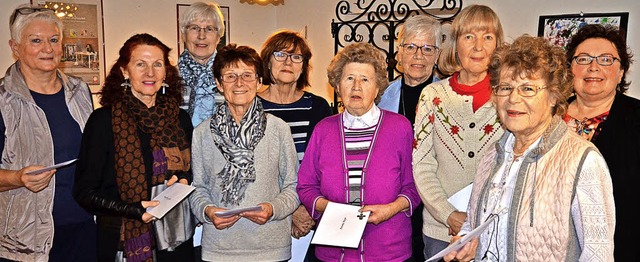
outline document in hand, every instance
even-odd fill
[[[370,212],[359,212],[361,207],[351,205],[329,202],[324,212],[311,242],[312,244],[316,244],[354,248],[357,248],[364,231]]]
[[[425,261],[427,262],[432,261],[436,261],[446,255],[452,251],[456,250],[460,250],[463,246],[474,238],[478,236],[485,231],[485,229],[499,216],[495,215],[490,215],[485,222],[480,225],[473,230],[456,241],[441,251]]]
[[[76,161],[78,159],[73,159],[57,164],[53,165],[40,169],[27,172],[24,174],[32,175],[36,175],[41,173],[44,172],[66,166]]]
[[[195,187],[188,185],[182,184],[177,182],[167,188],[154,198],[151,200],[157,200],[161,203],[157,206],[153,207],[148,207],[146,211],[155,217],[159,219],[163,217],[175,206],[185,199],[195,188]]]

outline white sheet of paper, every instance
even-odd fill
[[[67,165],[71,164],[77,160],[77,157],[76,159],[72,159],[61,163],[56,164],[40,169],[27,172],[24,174],[35,175],[40,174],[40,173],[55,169],[61,167],[67,166]]]
[[[315,231],[311,230],[307,235],[298,239],[291,237],[292,241],[291,256],[291,260],[290,258],[289,262],[303,262]]]
[[[313,244],[348,247],[351,248],[357,248],[363,234],[370,212],[370,211],[360,213],[358,210],[362,207],[352,205],[329,202],[324,212],[311,242]]]
[[[251,206],[253,207],[248,207],[233,209],[229,210],[221,211],[214,212],[216,216],[222,217],[224,218],[233,216],[239,214],[243,212],[250,211],[259,211],[263,208],[260,206]]]
[[[195,187],[188,185],[183,184],[176,182],[156,196],[153,200],[157,200],[161,203],[157,206],[153,207],[148,207],[146,211],[155,217],[160,219],[174,207],[187,197],[195,188]]]
[[[435,261],[443,257],[452,251],[461,249],[464,245],[470,241],[475,237],[480,235],[498,216],[496,215],[491,215],[486,221],[464,236],[459,239],[454,243],[451,244],[447,247],[441,251],[430,258],[426,260],[426,262]]]
[[[457,210],[462,212],[466,212],[467,210],[468,203],[470,198],[473,185],[473,183],[469,184],[469,185],[457,192],[455,194],[448,198],[448,200]]]

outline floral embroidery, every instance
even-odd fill
[[[435,116],[436,115],[432,114],[428,116],[429,122],[431,124],[433,124],[435,119]]]
[[[459,131],[459,127],[457,126],[452,126],[450,129],[452,134],[457,135]]]
[[[441,100],[439,97],[435,97],[432,102],[433,102],[433,104],[437,107],[439,106],[442,101]]]
[[[417,149],[418,145],[418,141],[419,140],[415,139],[413,141],[413,149]]]
[[[494,126],[499,123],[499,119],[496,115],[496,117],[493,123],[491,124],[487,124],[483,127],[484,133],[479,139],[478,141],[482,141],[485,137],[487,135],[491,134],[494,130]]]

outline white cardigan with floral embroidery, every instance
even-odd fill
[[[473,182],[478,162],[489,146],[501,136],[504,132],[499,122],[495,109],[490,101],[486,103],[474,113],[472,106],[473,97],[459,94],[453,91],[448,78],[429,85],[423,89],[418,104],[415,126],[415,142],[413,156],[413,170],[415,183],[425,207],[423,211],[423,234],[429,237],[449,242],[451,238],[448,234],[447,217],[457,209],[447,201],[449,197]]]

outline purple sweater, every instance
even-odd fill
[[[362,205],[385,204],[393,202],[400,196],[407,198],[410,204],[409,211],[398,213],[388,220],[377,225],[367,224],[358,249],[323,246],[316,246],[316,256],[323,261],[403,261],[411,257],[411,215],[421,200],[415,187],[412,172],[412,156],[413,134],[410,122],[401,115],[383,109],[377,131],[371,146],[372,150],[368,166],[362,171],[367,173],[361,187],[364,196],[362,200]],[[297,191],[300,199],[314,219],[319,220],[322,214],[315,211],[315,204],[318,198],[323,197],[330,201],[340,203],[348,203],[348,179],[343,149],[343,131],[342,114],[326,117],[316,125],[307,147],[303,161],[299,170]]]

